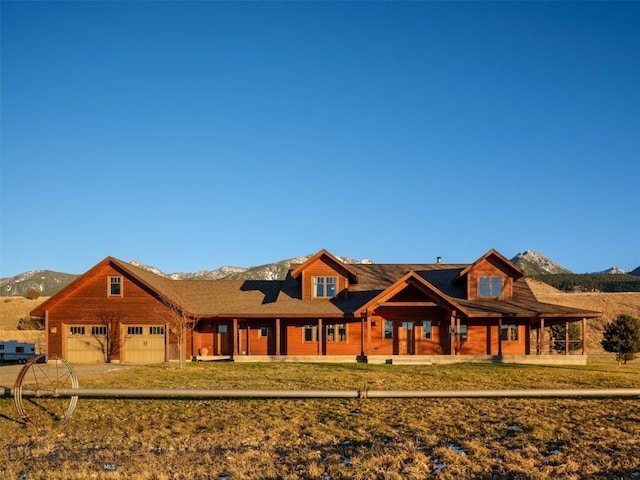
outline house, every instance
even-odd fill
[[[383,363],[485,361],[563,363],[586,363],[587,319],[596,318],[601,313],[537,302],[520,268],[493,249],[471,264],[369,264],[345,264],[326,250],[322,250],[288,272],[285,280],[171,280],[109,256],[31,312],[31,316],[45,317],[47,351],[77,363],[98,362],[156,363],[184,357],[205,360],[227,358],[239,361],[362,361]],[[582,327],[581,355],[570,355],[568,340],[562,356],[553,347],[552,327],[562,326],[568,339],[569,324],[576,322]]]

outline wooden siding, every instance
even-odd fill
[[[302,286],[302,300],[309,300],[326,301],[330,299],[317,298],[313,297],[313,277],[320,277],[333,276],[337,277],[337,285],[336,290],[338,298],[346,298],[349,286],[348,278],[342,274],[331,264],[334,262],[325,262],[323,256],[307,266],[302,272],[301,278]]]
[[[500,329],[497,319],[476,319],[461,322],[468,325],[467,341],[458,343],[458,354],[465,355],[499,355],[499,343]],[[518,341],[502,341],[502,354],[511,354],[516,355],[525,354],[526,346],[525,329],[521,324],[518,328]]]
[[[166,323],[167,309],[162,303],[153,297],[147,289],[109,264],[106,264],[85,274],[72,290],[50,307],[46,313],[48,340],[47,353],[66,356],[64,344],[68,328],[72,325],[108,325],[110,336],[107,357],[110,361],[125,360],[121,354],[123,340],[120,326],[133,325],[154,325]],[[108,290],[109,277],[122,276],[122,296],[110,296]]]
[[[467,275],[467,295],[469,300],[485,300],[478,297],[478,289],[479,277],[484,276],[498,276],[502,278],[502,300],[507,300],[512,298],[513,292],[513,279],[502,270],[499,267],[498,262],[492,262],[491,256],[488,258],[478,263]]]

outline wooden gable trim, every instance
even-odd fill
[[[46,310],[48,310],[76,290],[83,284],[86,277],[90,275],[97,270],[104,267],[114,260],[112,257],[107,257],[102,260],[63,288],[57,292],[44,302],[29,312],[29,315],[35,317],[44,317]]]
[[[146,281],[129,268],[127,263],[110,256],[104,259],[82,274],[68,285],[52,296],[33,310],[29,312],[30,316],[39,317],[43,317],[46,310],[50,310],[54,306],[66,298],[82,286],[86,279],[98,270],[111,264],[115,269],[120,271],[125,275],[133,279],[140,284],[159,297],[166,297],[171,299],[170,292],[163,292],[155,286]],[[151,272],[148,273],[155,275]]]
[[[350,282],[356,284],[357,282],[357,273],[325,249],[322,249],[307,260],[307,261],[300,265],[291,272],[291,276],[296,279],[297,279],[306,268],[324,256],[337,265],[339,269],[343,270],[346,277],[348,277]]]
[[[388,300],[399,293],[410,285],[413,285],[427,293],[433,296],[453,310],[458,311],[465,315],[468,315],[467,310],[457,303],[448,297],[432,284],[418,275],[417,273],[410,271],[400,279],[357,310],[362,314],[375,307],[386,305],[391,305],[416,306],[417,303],[421,306],[435,306],[438,302],[387,302]]]
[[[458,281],[474,269],[481,263],[487,260],[491,257],[495,258],[506,267],[507,270],[511,270],[510,276],[514,281],[525,276],[525,272],[519,267],[494,249],[491,249],[472,264],[459,273],[454,280],[454,283]]]

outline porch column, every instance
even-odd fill
[[[570,350],[569,345],[569,322],[567,321],[565,321],[565,355],[569,355]]]
[[[582,355],[587,355],[587,319],[583,317],[582,322]]]
[[[281,354],[280,350],[281,336],[280,328],[281,328],[280,322],[280,318],[276,318],[275,321],[275,353],[277,357]]]
[[[461,320],[458,316],[455,320],[456,325],[455,326],[455,331],[456,351],[456,355],[459,355],[461,344],[460,330]]]
[[[540,318],[540,337],[539,350],[539,354],[544,355],[545,350],[544,349],[544,334],[545,322],[544,318]]]
[[[361,319],[361,333],[360,337],[361,349],[361,354],[359,355],[364,356],[365,354],[365,337],[364,337],[366,317],[362,316]]]
[[[502,354],[502,326],[503,320],[501,316],[498,320],[498,355],[501,356]]]
[[[235,357],[238,353],[238,338],[239,334],[238,323],[238,319],[234,317],[232,324],[232,333],[231,337],[233,342],[232,355]]]
[[[246,320],[246,355],[250,355],[250,324],[248,320]]]
[[[322,318],[318,318],[318,349],[317,354],[322,356],[323,352],[322,346],[323,342],[323,322]]]
[[[367,331],[367,349],[366,353],[367,355],[371,354],[371,349],[372,331],[372,327],[371,323],[372,323],[371,317],[367,314],[366,313]]]
[[[456,333],[455,324],[455,317],[453,314],[450,318],[449,336],[450,346],[450,350],[449,354],[451,355],[455,355],[455,331]]]

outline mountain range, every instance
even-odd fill
[[[191,273],[181,272],[167,274],[158,269],[135,260],[128,262],[134,266],[148,270],[158,275],[177,280],[181,279],[200,280],[232,279],[239,280],[245,279],[266,280],[283,279],[292,266],[304,263],[312,255],[310,254],[263,265],[250,267],[224,266],[214,270],[203,270]],[[30,290],[37,290],[44,296],[51,296],[78,277],[79,275],[43,270],[22,273],[13,277],[0,279],[0,296],[26,296]],[[527,276],[536,276],[548,274],[572,274],[570,270],[562,267],[539,253],[532,250],[528,250],[518,254],[510,260],[522,268]],[[628,271],[616,267],[597,273],[604,274],[617,274],[626,273],[631,275],[640,276],[640,267]],[[344,262],[349,264],[360,263],[375,263],[371,260],[367,259],[359,260],[337,256]]]

